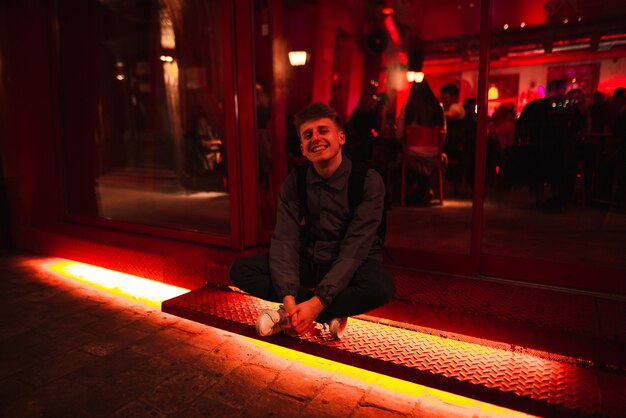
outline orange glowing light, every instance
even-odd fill
[[[488,100],[497,100],[499,97],[499,91],[497,87],[493,85],[489,87],[488,92]]]
[[[447,416],[447,410],[456,414],[461,410],[468,411],[477,416],[504,417],[530,417],[530,415],[477,400],[380,374],[272,344],[268,342],[241,336],[248,343],[276,356],[278,361],[285,359],[297,362],[307,367],[332,373],[336,376],[340,376],[342,381],[351,380],[358,385],[366,385],[377,388],[396,396],[418,399],[422,407],[443,411],[442,416]],[[121,296],[159,307],[162,301],[185,293],[189,290],[98,267],[64,259],[52,259],[38,264],[39,268],[51,271],[60,276]],[[547,362],[539,358],[530,358],[529,366],[544,370]],[[465,345],[470,344],[450,339],[442,340],[433,336],[441,345]],[[494,350],[487,346],[477,346],[472,350],[479,356]],[[402,330],[408,334],[413,331]]]
[[[345,380],[352,380],[358,384],[365,384],[402,397],[417,398],[422,406],[428,408],[432,407],[440,411],[450,410],[457,414],[460,408],[478,416],[503,417],[529,417],[530,415],[473,399],[373,372],[272,344],[268,342],[241,336],[243,339],[265,351],[275,355],[278,361],[285,359],[298,362],[307,367],[333,373]],[[51,259],[37,264],[39,268],[51,271],[62,277],[106,291],[110,293],[160,308],[161,301],[186,293],[190,290],[153,281],[143,278],[73,261],[61,259]],[[442,351],[446,353],[446,346],[463,346],[472,345],[472,350],[477,357],[484,357],[495,349],[483,344],[488,341],[479,340],[481,345],[448,339],[442,339],[433,335],[428,338],[442,346]],[[548,361],[528,355],[528,366],[542,370],[548,367]],[[413,331],[402,328],[403,340],[409,338]]]
[[[384,7],[382,10],[382,14],[386,15],[390,15],[394,13],[394,9],[390,7]]]
[[[174,286],[159,282],[90,265],[68,260],[58,260],[49,264],[46,268],[63,277],[89,285],[112,294],[136,301],[154,307],[160,308],[163,301],[180,295],[189,292],[189,289]]]
[[[266,351],[284,359],[297,362],[311,368],[333,373],[347,380],[353,380],[357,385],[362,384],[370,385],[401,396],[417,398],[422,406],[433,407],[439,409],[452,408],[458,413],[459,408],[472,411],[476,413],[480,411],[477,415],[494,417],[532,417],[530,415],[502,407],[432,388],[351,366],[325,359],[259,340],[245,337],[250,343],[259,347]]]

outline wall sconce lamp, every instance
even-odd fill
[[[407,71],[406,75],[408,83],[409,82],[413,82],[420,83],[423,81],[424,77],[424,73],[421,71]]]
[[[488,90],[488,100],[497,100],[499,97],[499,91],[498,89],[495,85],[491,85]]]
[[[308,53],[305,51],[291,51],[288,53],[289,59],[289,61],[292,66],[301,66],[305,65],[308,57]]]

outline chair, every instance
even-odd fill
[[[443,206],[443,172],[441,159],[442,155],[442,147],[445,136],[445,132],[442,126],[427,127],[416,125],[410,125],[405,130],[401,170],[401,206],[404,207],[405,203],[406,172],[407,166],[412,167],[418,163],[429,169],[427,174],[429,177],[433,169],[437,169],[439,180],[439,203]]]

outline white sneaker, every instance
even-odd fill
[[[256,331],[261,336],[266,336],[273,335],[279,332],[283,331],[283,327],[288,324],[289,320],[285,315],[286,313],[284,309],[281,308],[277,310],[270,310],[270,309],[262,311],[259,315],[256,322]]]
[[[348,318],[344,317],[345,318],[333,318],[329,323],[329,330],[331,334],[334,338],[338,340],[342,338],[344,331],[346,327]]]

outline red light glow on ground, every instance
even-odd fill
[[[160,309],[162,301],[187,293],[190,290],[111,270],[69,260],[54,259],[43,262],[39,266],[65,278],[85,284],[107,292],[108,293]]]
[[[343,381],[351,381],[356,385],[369,385],[394,397],[418,398],[423,410],[446,411],[455,416],[522,417],[533,416],[524,413],[402,380],[340,363],[247,337],[242,337],[250,344],[258,347],[276,357],[277,362],[287,360],[297,362],[313,370],[333,373]],[[160,308],[161,302],[185,293],[190,290],[91,265],[63,259],[45,259],[34,264],[36,268],[53,273],[57,276],[107,293],[114,297],[120,297],[142,304]],[[458,342],[446,341],[447,344],[458,344]],[[484,346],[484,350],[488,351],[492,349]]]
[[[369,385],[381,391],[386,392],[392,397],[398,397],[419,398],[420,405],[425,412],[431,408],[441,414],[445,414],[446,409],[453,416],[460,416],[490,417],[494,418],[503,417],[533,417],[531,415],[451,393],[365,370],[268,343],[257,339],[245,338],[251,343],[280,358],[295,361],[313,369],[333,373],[342,381],[356,385]]]

